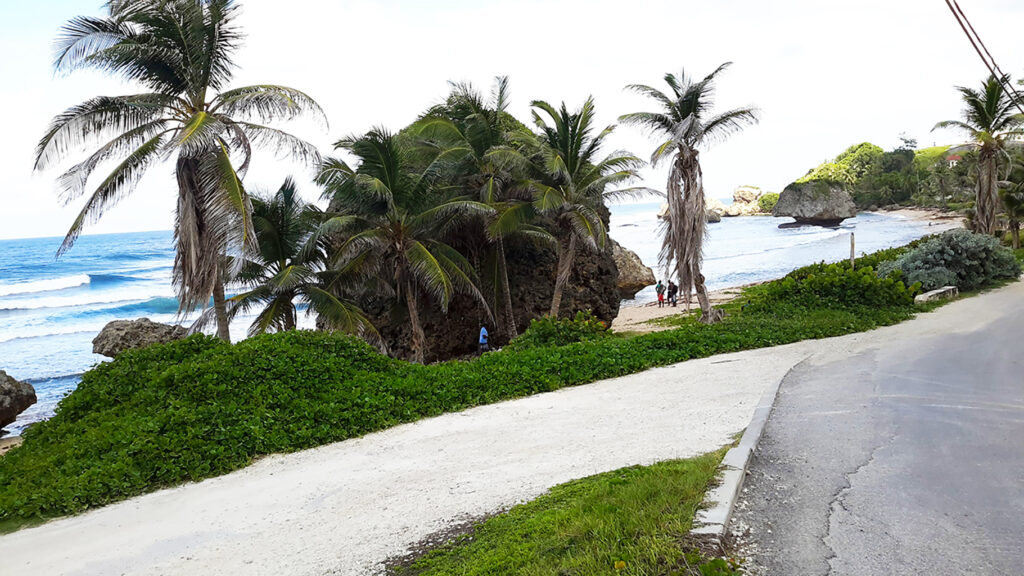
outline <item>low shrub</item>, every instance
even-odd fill
[[[750,303],[756,309],[770,308],[784,302],[806,307],[837,306],[899,307],[913,304],[914,296],[921,287],[915,284],[908,288],[901,280],[898,272],[885,277],[879,277],[870,266],[855,269],[837,264],[823,264],[797,277],[788,276],[780,281],[764,285]]]
[[[27,429],[23,444],[0,459],[0,533],[16,528],[25,521],[81,512],[163,487],[223,474],[244,466],[261,455],[299,450],[360,436],[403,423],[475,406],[615,377],[711,355],[858,332],[906,320],[914,314],[913,307],[886,305],[906,302],[893,281],[834,272],[810,274],[799,282],[780,281],[747,291],[749,301],[774,293],[773,305],[742,307],[740,300],[726,305],[729,313],[724,322],[705,326],[689,315],[672,330],[632,337],[605,337],[606,331],[587,315],[569,322],[541,321],[540,328],[515,345],[470,361],[453,361],[424,366],[386,358],[358,339],[337,334],[298,331],[258,336],[234,345],[203,336],[129,352],[86,373],[79,388],[61,403],[54,417]],[[869,297],[855,296],[866,285]],[[567,345],[541,344],[572,341]]]
[[[532,320],[528,329],[510,343],[510,348],[519,350],[539,347],[560,346],[580,342],[596,340],[608,335],[607,326],[589,311],[578,311],[573,319],[560,319],[547,316]]]
[[[931,238],[894,260],[882,264],[879,268],[879,275],[886,275],[899,270],[908,281],[920,283],[926,291],[953,284],[962,290],[975,290],[1000,279],[1015,278],[1021,273],[1021,267],[1012,251],[1002,246],[996,238],[988,235],[976,234],[966,230],[954,230]]]
[[[771,213],[778,201],[780,196],[778,193],[766,193],[758,201],[760,211],[764,213]]]

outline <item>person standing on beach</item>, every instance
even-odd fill
[[[674,282],[670,280],[667,290],[667,295],[668,301],[673,307],[677,307],[677,300],[678,286]]]
[[[481,355],[489,350],[489,335],[486,326],[482,326],[480,331],[479,340],[479,350],[478,350]]]
[[[659,280],[656,286],[657,297],[658,301],[658,308],[663,307],[664,303],[665,295],[665,291],[666,289],[663,283]]]

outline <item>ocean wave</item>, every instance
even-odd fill
[[[87,274],[78,274],[78,275],[42,280],[9,284],[0,284],[0,297],[30,294],[62,290],[81,286],[89,284],[92,278]]]
[[[830,239],[844,236],[848,236],[849,232],[842,230],[831,230],[825,234],[817,230],[814,234],[806,234],[802,235],[804,239],[787,242],[764,248],[712,257],[703,259],[706,261],[726,260],[743,257],[760,255],[778,251],[817,244]]]

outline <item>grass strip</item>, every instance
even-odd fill
[[[485,521],[460,538],[429,551],[417,560],[390,568],[389,573],[396,576],[479,576],[499,574],[514,576],[617,575],[673,575],[702,574],[699,567],[713,562],[728,567],[724,561],[707,561],[685,544],[694,516],[724,454],[723,450],[689,459],[668,461],[644,467],[636,466],[596,475],[557,486],[538,498]],[[730,574],[734,572],[720,570],[711,574]]]

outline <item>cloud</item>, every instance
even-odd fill
[[[514,114],[527,120],[530,99],[542,99],[577,106],[590,94],[596,98],[599,121],[607,125],[623,113],[648,108],[651,103],[622,89],[628,83],[660,84],[663,74],[682,68],[701,76],[726,60],[735,63],[718,84],[720,109],[752,104],[762,109],[763,121],[702,154],[708,194],[722,198],[744,183],[777,190],[854,142],[867,141],[892,148],[904,132],[926,144],[956,141],[957,134],[930,132],[936,121],[959,116],[960,105],[953,86],[979,83],[986,71],[943,4],[925,0],[844,2],[727,0],[712,2],[654,0],[630,2],[563,0],[509,2],[453,0],[435,2],[332,0],[247,0],[241,22],[248,36],[238,58],[237,84],[272,82],[290,85],[312,94],[324,107],[332,124],[328,133],[303,124],[291,128],[327,151],[339,137],[380,125],[398,130],[447,93],[447,80],[469,80],[486,90],[496,74],[511,76]],[[63,234],[78,206],[60,209],[52,192],[55,173],[31,176],[31,151],[49,119],[60,110],[99,93],[125,93],[131,88],[94,74],[55,79],[50,70],[50,47],[58,21],[77,14],[66,1],[57,15],[22,14],[2,19],[18,35],[3,34],[0,49],[21,57],[0,62],[0,74],[19,81],[4,86],[0,103],[12,118],[0,146],[6,185],[0,193],[0,238]],[[137,195],[125,201],[90,231],[103,232],[171,228],[175,193],[169,165],[145,178]],[[1005,70],[1023,73],[1024,37],[1017,32],[1023,8],[1011,1],[993,0],[964,7]],[[248,175],[249,186],[275,188],[286,174],[309,175],[307,170],[263,154]],[[654,144],[635,128],[619,127],[609,143],[647,158]],[[664,171],[647,169],[644,174],[650,187],[664,188]],[[317,191],[307,182],[304,195],[316,199]]]

